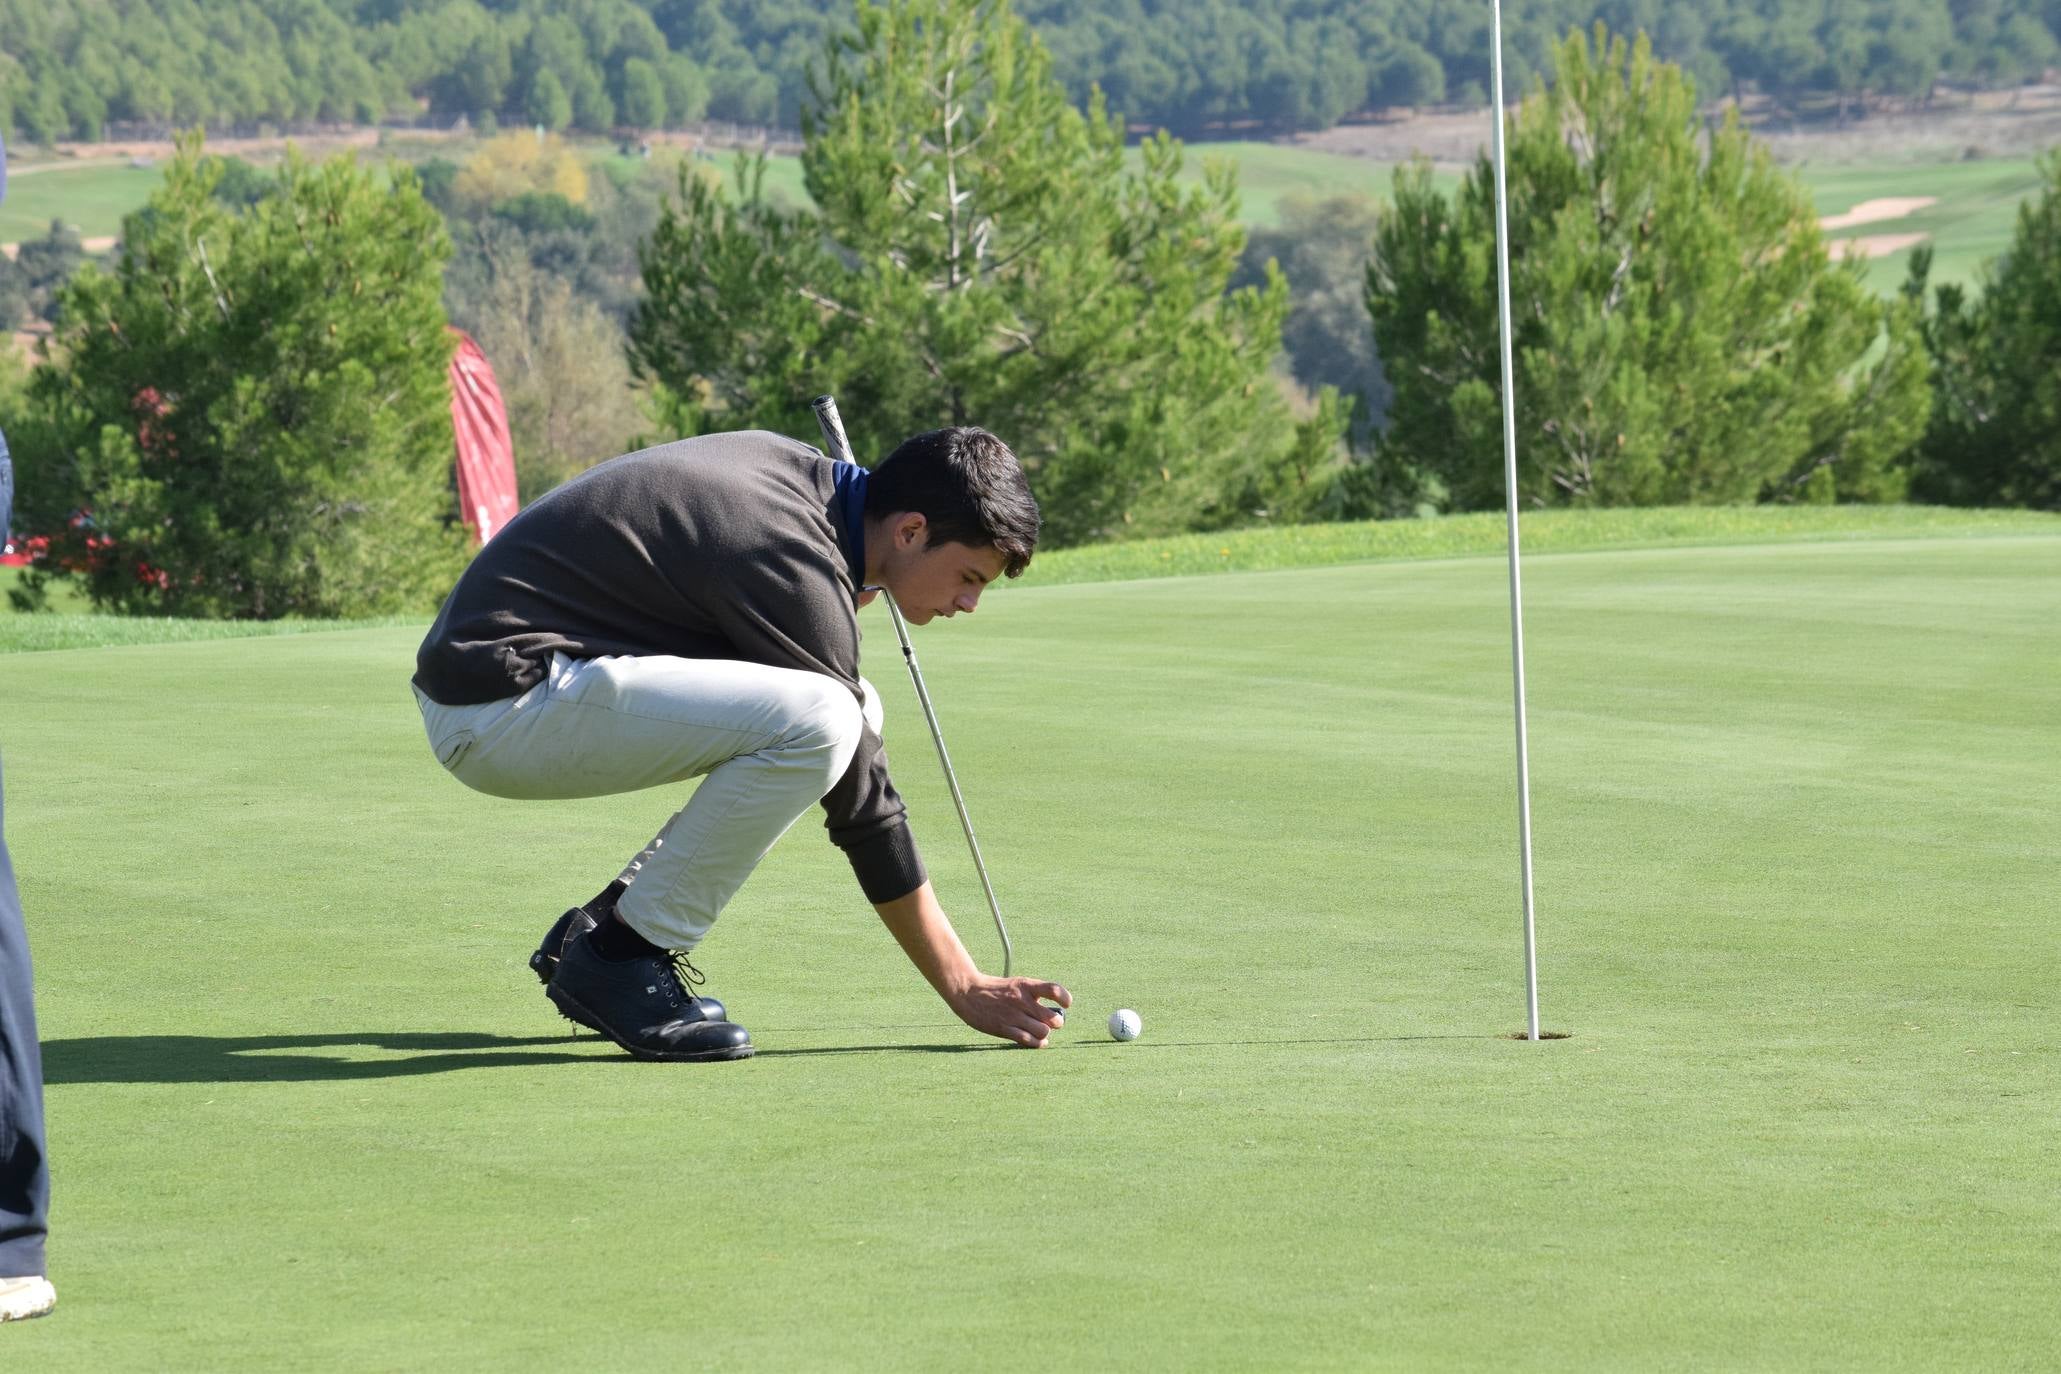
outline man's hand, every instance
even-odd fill
[[[946,999],[956,1014],[969,1026],[981,1032],[1031,1048],[1044,1048],[1049,1032],[1064,1024],[1061,1012],[1043,1005],[1040,999],[1056,1002],[1062,1008],[1071,1006],[1071,995],[1059,984],[1021,977],[1003,978],[976,973],[971,984]]]
[[[876,910],[913,964],[959,1017],[975,1030],[1031,1048],[1043,1047],[1051,1030],[1064,1023],[1060,1012],[1040,1004],[1040,997],[1069,1008],[1071,995],[1059,984],[1026,978],[1001,978],[982,974],[974,964],[935,897],[931,885],[927,883],[895,901],[876,904]]]

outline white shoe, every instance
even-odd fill
[[[52,1312],[56,1301],[55,1289],[47,1278],[39,1275],[0,1279],[0,1322],[40,1317]]]

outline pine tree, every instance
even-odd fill
[[[312,167],[295,154],[281,167],[275,192],[242,211],[212,196],[222,165],[187,136],[149,205],[126,223],[121,258],[111,271],[88,265],[66,286],[50,361],[37,368],[15,454],[22,469],[23,526],[53,537],[48,570],[75,568],[97,606],[124,611],[221,617],[342,616],[427,608],[446,590],[467,557],[450,487],[453,452],[447,374],[451,345],[440,300],[447,236],[405,166],[377,176],[346,156]]]
[[[1025,461],[1055,544],[1120,533],[1213,526],[1293,512],[1325,494],[1342,418],[1332,404],[1299,433],[1268,373],[1287,307],[1286,285],[1276,270],[1258,287],[1226,292],[1243,240],[1231,170],[1212,166],[1199,187],[1181,186],[1182,147],[1164,136],[1143,146],[1141,172],[1124,170],[1122,128],[1097,98],[1085,113],[1069,104],[1044,48],[1001,0],[860,0],[857,33],[837,39],[813,77],[802,164],[815,212],[780,208],[765,194],[762,165],[745,164],[735,200],[687,172],[643,259],[647,295],[632,326],[631,358],[640,375],[655,381],[680,432],[757,425],[810,434],[809,398],[837,392],[858,453],[876,459],[912,431],[979,423],[1005,438]]]
[[[1925,322],[1926,341],[1934,363],[1935,403],[1913,490],[1922,499],[1958,504],[2022,506],[2061,511],[2061,152],[2053,152],[2042,161],[2043,191],[2021,204],[2014,239],[2003,257],[1985,266],[1974,301],[1955,284],[1938,287],[1936,308]],[[1930,267],[1929,249],[1914,254],[1909,293],[1922,300]]]
[[[1531,504],[1727,503],[1771,499],[1895,500],[1906,481],[1898,462],[1923,429],[1928,402],[1915,310],[1907,303],[1878,301],[1864,286],[1859,262],[1832,263],[1807,196],[1733,120],[1705,138],[1689,81],[1640,41],[1611,40],[1599,25],[1595,47],[1577,32],[1559,48],[1554,86],[1537,88],[1510,120],[1507,145],[1520,497]],[[1367,272],[1367,302],[1393,396],[1380,454],[1390,465],[1433,472],[1463,510],[1501,505],[1503,480],[1492,167],[1484,154],[1453,201],[1431,187],[1428,167],[1401,173]]]

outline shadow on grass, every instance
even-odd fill
[[[479,1069],[585,1062],[634,1062],[600,1037],[563,1035],[517,1037],[472,1033],[372,1032],[274,1036],[110,1036],[49,1040],[42,1044],[44,1079],[50,1085],[101,1083],[242,1083],[365,1080]],[[1021,1047],[998,1041],[960,1043],[878,1044],[758,1048],[757,1058],[885,1054],[956,1054],[1015,1051]],[[1480,1035],[1404,1035],[1392,1036],[1131,1042],[1122,1049],[1154,1049],[1380,1043],[1405,1041],[1482,1039]],[[1096,1039],[1057,1041],[1053,1050],[1115,1050],[1117,1042]]]
[[[112,1036],[49,1040],[41,1045],[45,1083],[246,1083],[376,1079],[475,1069],[589,1061],[617,1051],[597,1038],[574,1039],[566,1035],[515,1037],[470,1033],[371,1032],[303,1035],[243,1036]]]
[[[1125,1042],[1103,1039],[1069,1039],[1053,1041],[1047,1048],[1051,1051],[1264,1047],[1393,1043],[1423,1041],[1477,1041],[1508,1038],[1482,1034],[1437,1034],[1311,1038],[1257,1038],[1233,1040],[1144,1040]],[[927,1053],[931,1054],[1021,1050],[1020,1046],[996,1040],[949,1044],[897,1044],[757,1049],[756,1057],[890,1053]]]

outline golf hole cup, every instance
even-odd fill
[[[1112,1039],[1119,1041],[1131,1041],[1137,1039],[1142,1032],[1142,1022],[1137,1012],[1130,1009],[1119,1009],[1111,1014],[1107,1021],[1108,1032]]]

